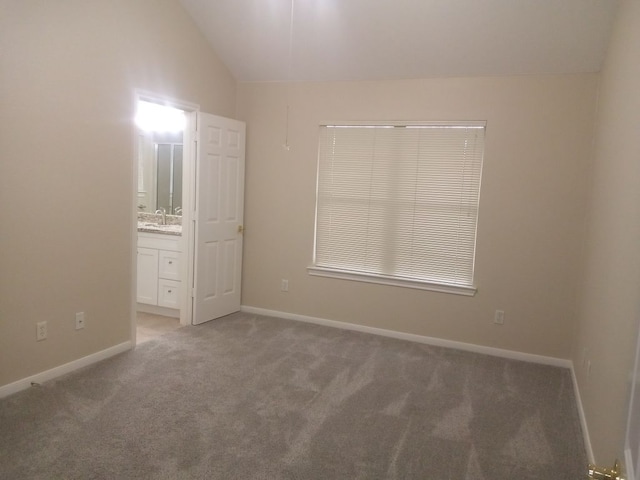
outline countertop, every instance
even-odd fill
[[[182,234],[182,225],[162,225],[155,223],[140,221],[138,221],[138,226],[137,228],[138,232],[152,233],[159,234],[181,236]]]

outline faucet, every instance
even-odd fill
[[[162,208],[155,211],[155,214],[160,214],[161,216],[161,220],[160,224],[162,225],[166,225],[166,209],[164,208]]]

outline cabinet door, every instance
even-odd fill
[[[159,278],[174,280],[180,280],[180,270],[179,265],[180,253],[172,251],[159,250]]]
[[[158,282],[158,306],[166,307],[175,309],[179,309],[180,291],[181,282],[173,280],[159,279]]]
[[[137,259],[137,302],[147,304],[157,305],[158,301],[158,249],[138,248]]]

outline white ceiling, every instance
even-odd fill
[[[610,31],[618,0],[180,0],[238,81],[317,81],[394,79],[451,76],[597,72],[601,69]]]

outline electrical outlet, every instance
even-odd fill
[[[76,330],[85,328],[85,316],[84,312],[77,312],[75,318],[75,328]]]
[[[281,291],[284,292],[288,292],[289,290],[289,281],[286,279],[282,279],[281,282]]]
[[[498,325],[503,325],[504,323],[504,318],[505,312],[502,310],[496,310],[495,312],[494,319],[494,323]]]
[[[36,340],[38,341],[45,340],[47,337],[47,322],[45,321],[41,321],[36,324]]]

